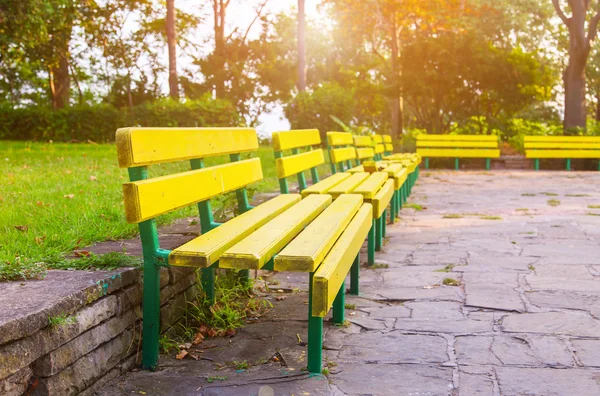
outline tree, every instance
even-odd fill
[[[167,0],[166,32],[168,49],[169,69],[169,89],[170,97],[176,100],[179,100],[179,93],[176,60],[177,57],[176,52],[177,40],[176,36],[174,0]]]
[[[567,17],[560,4],[560,0],[552,0],[558,16],[569,30],[569,45],[568,49],[569,61],[563,76],[565,91],[565,101],[564,106],[565,110],[564,123],[565,133],[571,133],[573,129],[586,127],[587,110],[586,105],[586,68],[590,53],[592,43],[597,34],[598,24],[600,20],[600,0],[597,0],[597,8],[595,14],[586,25],[587,16],[592,0],[567,0],[572,13],[571,17]]]
[[[305,35],[306,22],[305,21],[305,0],[298,0],[298,31],[297,38],[298,60],[298,84],[297,82],[298,90],[302,92],[306,90],[306,58]]]

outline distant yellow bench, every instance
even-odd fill
[[[417,152],[421,157],[425,158],[425,168],[429,169],[429,158],[455,158],[455,169],[459,170],[459,158],[486,158],[486,169],[490,170],[491,164],[491,158],[499,158],[500,154],[498,136],[480,135],[417,135]]]
[[[571,159],[600,159],[600,137],[588,136],[525,136],[524,142],[526,157],[534,160],[535,170],[539,170],[539,159],[566,159],[566,169],[571,171]],[[600,170],[600,161],[598,170]]]

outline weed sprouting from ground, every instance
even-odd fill
[[[421,211],[423,210],[423,206],[419,204],[413,203],[407,203],[402,207],[406,208],[410,208],[415,210],[416,211]]]
[[[389,268],[389,264],[381,263],[374,263],[373,265],[369,266],[367,266],[367,269],[385,269]]]
[[[587,194],[567,194],[564,196],[569,197],[588,197],[591,195]]]
[[[533,193],[524,193],[520,195],[522,196],[533,197],[537,195]]]
[[[502,220],[502,217],[498,216],[481,216],[480,219],[485,220]]]
[[[441,217],[444,219],[457,219],[464,218],[464,216],[459,214],[448,214]]]
[[[352,304],[346,303],[345,305],[345,309],[354,310],[356,309],[356,304]]]
[[[555,199],[552,199],[547,201],[547,204],[552,207],[556,207],[560,205],[561,203],[560,201]]]
[[[446,278],[441,282],[445,285],[450,286],[459,286],[460,284],[461,283],[457,280],[452,278]]]
[[[600,209],[600,205],[588,205],[588,208],[591,209]]]
[[[74,323],[76,322],[76,318],[67,314],[59,314],[61,315],[57,315],[48,317],[49,326],[55,328],[57,327],[61,327],[65,325]]]
[[[440,272],[447,273],[452,272],[453,268],[457,265],[453,264],[450,264],[445,267],[441,269],[433,271],[436,272]]]
[[[558,196],[558,194],[557,193],[549,192],[542,192],[539,194],[547,196]]]

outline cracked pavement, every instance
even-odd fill
[[[270,277],[272,293],[263,293],[275,308],[255,323],[250,324],[234,338],[206,340],[202,354],[207,360],[175,360],[171,357],[161,357],[161,370],[154,373],[137,371],[111,381],[99,393],[104,395],[147,394],[240,395],[490,395],[588,396],[600,393],[600,172],[477,172],[423,171],[410,201],[422,205],[423,210],[402,209],[400,221],[388,227],[384,248],[376,255],[377,269],[361,269],[361,296],[346,296],[348,327],[335,327],[326,322],[324,352],[328,376],[309,376],[304,373],[306,347],[300,340],[306,340],[307,276],[303,274],[279,273]],[[252,366],[247,370],[236,370],[233,366],[216,370],[216,363],[247,360]],[[268,361],[278,350],[285,363]],[[300,292],[277,293],[299,287]]]

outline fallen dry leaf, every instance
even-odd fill
[[[193,345],[197,345],[203,342],[204,338],[205,338],[203,334],[199,332],[198,332],[195,337],[192,343]]]
[[[97,177],[92,175],[91,177],[90,175],[90,181],[97,181]]]
[[[209,330],[208,328],[207,335],[209,337],[216,337],[218,334],[217,330],[213,329],[215,328],[210,328]]]
[[[182,360],[183,359],[189,354],[187,350],[183,349],[176,355],[176,359],[178,360]]]
[[[73,199],[74,198],[74,194],[66,194],[68,195],[64,195],[63,198]]]
[[[199,327],[198,332],[205,336],[207,336],[208,330],[209,330],[207,326],[205,324],[201,324]]]
[[[24,232],[28,231],[28,226],[26,225],[17,225],[19,226],[15,226],[15,230],[16,229],[20,231]]]
[[[433,284],[435,285],[428,285],[423,287],[423,289],[432,289],[437,288],[441,285],[437,284]]]
[[[278,296],[274,299],[276,299],[276,301],[281,301],[287,299],[287,296]]]
[[[73,252],[76,257],[88,257],[92,254],[88,251],[84,250],[77,250]]]
[[[228,329],[225,333],[226,336],[228,337],[232,337],[236,335],[236,330],[232,329]]]
[[[43,237],[35,237],[35,240],[36,244],[40,245],[46,238],[46,236],[41,236]]]

